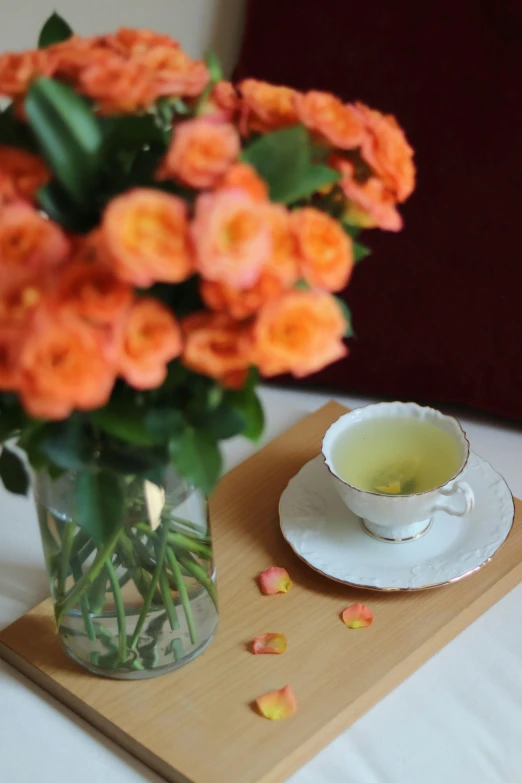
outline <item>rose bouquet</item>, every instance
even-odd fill
[[[93,670],[132,677],[181,663],[204,646],[215,626],[215,586],[204,499],[221,473],[220,440],[242,434],[257,441],[263,429],[263,413],[255,390],[257,379],[284,373],[305,376],[346,355],[350,321],[348,309],[334,294],[347,286],[355,263],[369,252],[356,240],[361,227],[401,228],[397,207],[414,188],[412,151],[394,118],[321,92],[304,93],[250,79],[235,86],[223,80],[216,59],[192,60],[168,35],[122,28],[114,34],[80,39],[54,14],[42,29],[38,50],[0,56],[0,95],[11,100],[0,116],[0,379],[0,475],[7,490],[25,494],[30,483],[21,450],[36,473],[35,493],[59,629],[68,652]]]

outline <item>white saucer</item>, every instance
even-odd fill
[[[512,527],[514,516],[514,502],[506,481],[484,460],[472,452],[468,464],[461,477],[471,485],[475,496],[475,508],[466,518],[451,517],[442,512],[434,514],[432,528],[426,535],[414,541],[397,544],[378,541],[364,532],[360,519],[346,507],[336,492],[321,455],[309,461],[289,483],[280,500],[280,519],[283,535],[298,556],[314,569],[332,579],[349,585],[384,591],[410,591],[442,586],[466,577],[486,564],[505,541]]]

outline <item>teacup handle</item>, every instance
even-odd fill
[[[443,511],[450,515],[460,517],[467,516],[473,510],[474,504],[474,495],[473,491],[467,482],[463,481],[455,481],[449,489],[440,489],[439,494],[447,497],[451,497],[458,494],[462,495],[466,504],[463,509],[456,509],[448,503],[443,502],[435,504],[432,511]]]

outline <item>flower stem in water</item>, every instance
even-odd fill
[[[120,588],[119,582],[110,558],[108,558],[105,565],[111,585],[113,593],[118,625],[119,645],[119,652],[118,657],[121,662],[125,662],[128,657],[126,627],[126,619],[124,603]]]
[[[197,644],[197,635],[188,595],[179,564],[172,549],[169,546],[166,551],[166,555],[170,568],[175,580],[185,614],[192,644]]]

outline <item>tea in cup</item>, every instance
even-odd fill
[[[364,529],[379,540],[398,542],[414,540],[428,531],[435,511],[442,511],[454,516],[466,516],[472,511],[474,500],[473,491],[465,481],[458,480],[469,459],[469,443],[458,421],[432,408],[410,403],[391,402],[369,405],[341,416],[328,430],[323,440],[322,452],[336,489],[349,509],[361,517]]]

